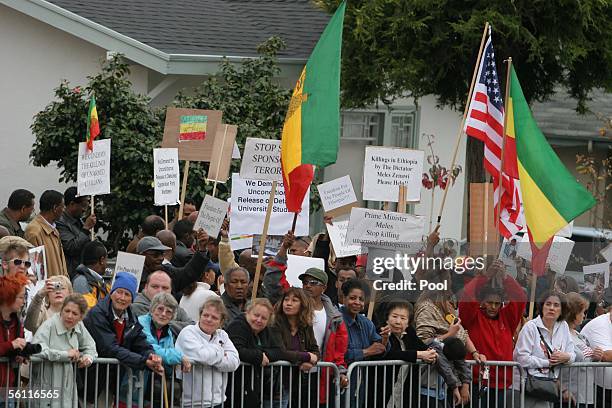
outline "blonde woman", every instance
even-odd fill
[[[67,276],[57,275],[46,280],[44,285],[33,297],[28,309],[24,323],[24,327],[34,335],[42,323],[54,315],[60,312],[65,298],[73,292],[72,284]]]

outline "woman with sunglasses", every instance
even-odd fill
[[[71,282],[66,276],[60,275],[56,275],[46,280],[44,286],[37,292],[28,308],[24,323],[24,327],[34,335],[42,323],[56,314],[60,312],[65,298],[73,292]]]
[[[2,269],[5,275],[20,273],[25,275],[31,264],[26,246],[19,244],[9,244],[6,249],[2,254]]]

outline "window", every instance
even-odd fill
[[[415,112],[405,112],[401,113],[391,113],[391,141],[395,147],[410,148],[416,148],[417,144],[415,138],[415,121],[416,117]]]
[[[354,112],[342,112],[341,119],[341,139],[346,140],[355,140],[368,141],[373,144],[378,144],[382,136],[384,121],[384,114],[382,113]]]

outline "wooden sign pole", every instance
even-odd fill
[[[397,212],[402,213],[406,213],[406,207],[407,187],[404,185],[400,185],[399,188],[398,203],[397,208]],[[372,286],[370,299],[367,316],[370,321],[373,315],[376,299],[376,292]],[[388,203],[385,203],[385,205],[388,209]]]
[[[219,173],[221,164],[221,160],[218,160],[216,171],[215,175],[216,175],[213,186],[213,190],[212,195],[214,197],[216,196],[217,180],[219,177]],[[227,134],[228,126],[226,123],[224,126],[224,132],[221,147],[221,155],[223,153]]]
[[[186,195],[187,182],[188,178],[190,164],[190,160],[186,160],[183,174],[182,187],[180,202],[179,212],[177,220],[181,220],[183,215],[184,204]]]
[[[167,231],[168,227],[168,206],[166,205],[164,206],[165,218],[165,228]]]
[[[532,269],[532,278],[530,294],[530,300],[529,309],[528,320],[531,320],[533,317],[535,300],[536,290],[537,278],[536,274],[534,274]]]
[[[488,250],[488,231],[489,219],[488,215],[489,207],[489,183],[485,181],[484,198],[483,227],[484,227],[483,232],[483,256],[486,262]]]
[[[91,204],[90,202],[91,208],[91,215],[95,215],[95,214],[94,195],[91,195]],[[94,239],[95,241],[95,225],[91,227],[90,234],[92,242]]]
[[[260,238],[258,258],[257,262],[255,275],[253,284],[252,297],[252,301],[257,298],[257,294],[260,277],[261,268],[263,263],[263,258],[268,229],[272,212],[274,200],[275,193],[277,185],[277,181],[273,181],[270,193],[266,214],[263,230]]]

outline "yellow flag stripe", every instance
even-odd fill
[[[293,93],[290,103],[286,119],[282,131],[281,153],[282,162],[286,180],[289,180],[288,175],[296,168],[302,164],[302,111],[301,107],[303,98],[303,86],[306,74],[306,67],[304,67]]]
[[[518,165],[523,203],[527,225],[532,226],[537,224],[538,228],[531,228],[531,232],[536,246],[541,247],[556,233],[568,223],[561,215],[549,200],[523,166],[519,159]]]

